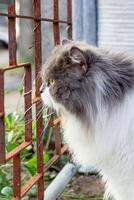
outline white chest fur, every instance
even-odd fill
[[[68,143],[70,150],[71,151],[73,155],[73,160],[74,158],[75,162],[86,167],[91,165],[92,163],[93,165],[93,157],[91,156],[94,156],[95,146],[93,143],[93,135],[91,135],[90,130],[86,127],[73,115],[67,112],[66,117],[63,117],[63,123],[62,121],[64,132],[64,138],[67,143]]]
[[[76,117],[71,114],[66,115],[65,119],[63,120],[64,136],[67,143],[74,156],[74,159],[77,163],[82,165],[87,168],[93,165],[97,166],[103,176],[103,178],[106,183],[106,194],[112,194],[116,200],[124,200],[128,199],[130,200],[134,200],[134,194],[133,190],[134,184],[134,126],[134,95],[126,97],[123,103],[109,113],[101,110],[96,121],[94,131],[92,132],[81,123]]]

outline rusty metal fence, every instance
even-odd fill
[[[49,126],[55,126],[55,145],[56,153],[46,165],[44,165],[43,160],[43,140],[40,139],[42,134],[43,128],[43,123],[42,116],[38,117],[38,121],[36,118],[36,134],[37,138],[36,142],[37,150],[37,173],[27,182],[25,186],[21,187],[21,164],[20,153],[27,147],[32,144],[32,103],[35,103],[36,113],[40,110],[41,102],[37,100],[40,99],[40,94],[39,90],[41,83],[41,79],[39,82],[37,77],[39,72],[41,68],[42,60],[41,37],[41,22],[46,21],[53,24],[53,30],[54,44],[56,45],[60,43],[60,33],[59,24],[63,23],[67,25],[68,38],[71,38],[71,27],[72,21],[71,12],[71,0],[67,0],[67,20],[65,21],[59,19],[59,13],[58,8],[59,4],[58,0],[53,0],[53,12],[54,14],[53,19],[45,18],[41,17],[41,0],[32,0],[33,8],[33,16],[28,16],[20,15],[16,14],[15,7],[15,0],[8,5],[8,13],[4,13],[0,12],[0,16],[6,16],[8,19],[8,25],[9,47],[9,66],[0,69],[0,164],[6,163],[9,160],[13,159],[13,195],[12,199],[17,200],[21,199],[30,189],[33,185],[37,184],[37,200],[44,200],[44,174],[54,162],[58,160],[63,153],[66,152],[67,148],[64,144],[64,147],[61,142],[60,131],[59,125],[60,119],[55,119],[57,120],[49,122]],[[6,71],[11,70],[17,69],[18,68],[24,68],[24,107],[26,112],[25,117],[25,139],[23,143],[10,152],[6,154],[5,147],[5,116],[4,93],[4,87],[5,75]],[[35,98],[32,102],[32,69],[30,63],[18,63],[16,53],[17,55],[16,30],[15,26],[16,22],[16,18],[19,18],[34,21],[34,34],[35,62],[35,81],[36,79],[35,88]],[[28,121],[31,123],[26,123]]]

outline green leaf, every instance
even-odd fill
[[[35,197],[37,192],[37,186],[35,185],[29,190],[28,195],[31,197]]]
[[[1,195],[2,194],[6,196],[11,196],[13,193],[12,188],[8,186],[4,187],[1,191]]]
[[[7,152],[9,152],[16,148],[18,145],[15,143],[9,143],[6,147]]]
[[[8,197],[4,195],[1,195],[0,198],[0,200],[11,200],[11,197]]]
[[[8,181],[6,172],[4,170],[0,169],[0,192],[2,190],[4,186],[8,186],[9,185],[9,181]]]
[[[32,141],[35,142],[36,140],[36,136],[34,134],[32,137]]]
[[[36,155],[32,155],[34,156],[24,164],[25,166],[28,170],[32,176],[34,176],[36,172],[37,166],[37,156]],[[43,160],[46,164],[49,160],[49,154],[45,152],[44,154],[43,152]]]
[[[0,183],[1,185],[3,181],[3,177],[1,176],[0,176]]]
[[[16,123],[19,118],[19,115],[15,112],[11,113],[10,113],[6,116],[5,120],[6,124],[6,128],[9,130],[11,130],[13,127],[15,123],[15,121]]]
[[[6,128],[10,130],[11,128],[11,124],[10,120],[8,116],[6,116],[5,120],[6,124]]]
[[[21,158],[26,158],[28,154],[29,156],[30,154],[28,149],[24,149],[21,153]]]
[[[12,129],[9,133],[8,131],[7,139],[8,137],[8,142],[11,142],[14,136],[14,131]]]
[[[35,166],[37,162],[37,157],[38,156],[34,155],[33,156],[27,163],[31,165]]]
[[[36,167],[35,166],[33,167],[30,165],[26,165],[28,166],[25,166],[28,170],[31,175],[34,176],[36,173]]]
[[[23,86],[19,86],[21,87],[18,87],[18,92],[19,90],[20,95],[22,95],[24,90]]]
[[[43,159],[44,163],[47,163],[48,162],[50,158],[48,153],[46,152],[44,152],[43,155]]]
[[[36,170],[37,166],[36,168],[37,163],[37,159],[36,155],[33,155],[33,156],[29,161],[25,163],[25,166],[29,171],[32,176],[34,176],[36,172]]]

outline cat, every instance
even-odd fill
[[[64,40],[61,45],[55,47],[52,53],[45,63],[41,73],[43,83],[41,89],[41,95],[42,99],[47,106],[55,109],[62,117],[62,126],[64,130],[64,138],[69,147],[70,152],[72,152],[73,158],[76,164],[80,165],[87,169],[92,165],[96,167],[99,171],[105,184],[105,190],[104,199],[111,197],[116,200],[134,200],[134,60],[126,55],[119,53],[113,53],[110,51],[91,46],[82,42],[77,42],[66,40]]]

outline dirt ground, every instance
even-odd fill
[[[58,200],[102,200],[102,198],[104,190],[104,186],[101,181],[101,178],[97,175],[92,174],[88,175],[78,174],[77,175],[67,187],[61,196]]]

